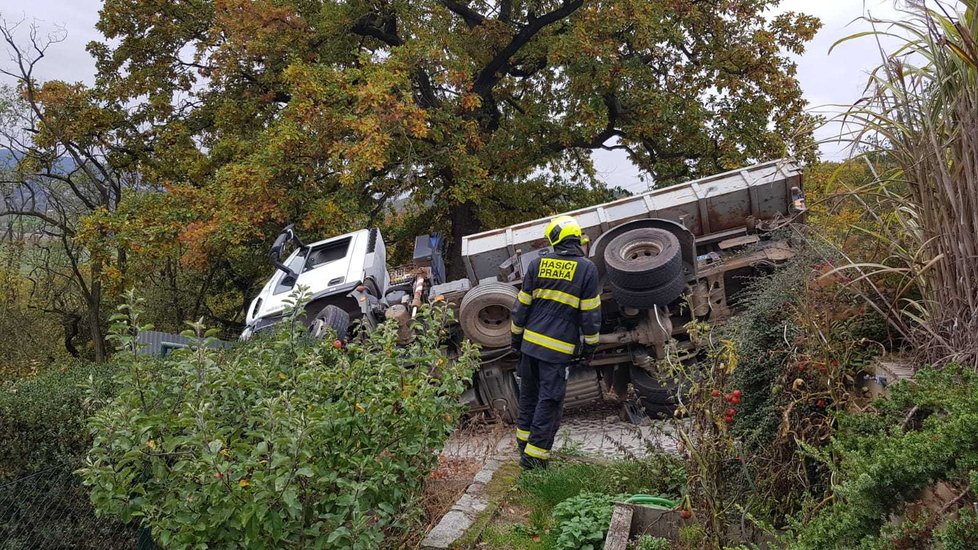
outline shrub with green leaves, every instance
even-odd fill
[[[451,312],[446,308],[422,308],[413,324],[415,338],[408,346],[397,345],[396,327],[389,323],[340,349],[330,340],[314,340],[301,332],[301,302],[277,332],[220,352],[198,346],[172,354],[158,364],[134,354],[126,361],[119,396],[89,421],[95,440],[82,475],[92,490],[92,499],[100,513],[127,520],[138,516],[151,530],[155,541],[166,548],[377,548],[414,525],[421,511],[415,504],[423,481],[460,414],[459,397],[476,359],[475,349],[465,346],[457,360],[447,360],[440,343]],[[119,341],[134,350],[133,327],[138,325],[138,310],[126,307],[114,328]]]
[[[127,526],[97,519],[88,497],[88,492],[71,473],[82,464],[91,444],[91,436],[84,421],[113,391],[114,366],[71,361],[54,366],[33,379],[24,379],[0,388],[0,526],[0,546],[5,550],[36,548],[69,548],[83,550],[93,548],[122,547],[134,540],[134,531]]]
[[[556,528],[559,532],[556,544],[557,550],[594,550],[601,547],[606,535],[612,516],[615,501],[620,500],[625,497],[597,493],[583,492],[556,505],[553,510],[553,516],[556,522]]]
[[[111,394],[114,366],[89,364],[72,361],[55,367],[35,378],[21,380],[0,389],[0,481],[14,479],[52,467],[74,467],[80,464],[92,442],[84,421],[97,404],[90,399],[93,395],[100,400]]]
[[[840,415],[838,431],[833,442],[818,455],[834,470],[834,499],[811,518],[798,517],[796,538],[789,547],[798,550],[840,548],[880,549],[898,547],[926,547],[916,543],[911,546],[899,546],[895,542],[912,534],[915,540],[929,539],[932,531],[957,510],[950,502],[944,516],[928,526],[925,533],[913,522],[908,522],[896,529],[886,526],[891,514],[905,512],[923,490],[942,480],[961,494],[961,505],[973,502],[978,494],[978,381],[978,374],[967,368],[949,366],[943,370],[923,369],[914,378],[892,386],[890,399],[875,400],[873,412]],[[937,529],[938,548],[970,548],[976,538],[970,530],[975,524],[974,515],[963,508],[960,519]]]

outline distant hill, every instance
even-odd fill
[[[5,203],[16,205],[22,204],[32,196],[35,203],[34,207],[38,210],[46,210],[48,206],[45,198],[47,194],[41,186],[34,182],[26,182],[21,185],[5,184],[0,187],[0,196]],[[17,153],[8,149],[0,149],[0,171],[11,171],[16,167],[19,157]],[[59,161],[59,170],[69,172],[75,164],[69,159]]]

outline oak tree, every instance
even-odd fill
[[[592,150],[623,150],[658,186],[786,154],[813,155],[812,127],[789,54],[800,54],[819,27],[817,19],[796,13],[768,16],[779,0],[106,0],[98,26],[108,40],[89,45],[98,62],[98,89],[111,101],[136,105],[129,126],[148,131],[141,174],[167,186],[169,204],[193,213],[169,229],[188,246],[187,262],[206,262],[237,246],[253,246],[289,219],[320,235],[387,220],[403,230],[445,228],[450,234],[450,260],[459,256],[461,237],[481,229],[548,214],[608,197],[593,168]],[[388,205],[397,200],[396,217]]]

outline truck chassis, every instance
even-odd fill
[[[602,325],[599,348],[588,367],[574,369],[568,382],[564,408],[573,409],[609,399],[625,402],[630,395],[639,399],[625,410],[655,414],[671,412],[678,389],[659,375],[655,363],[665,357],[668,342],[676,341],[691,360],[697,355],[683,327],[693,319],[717,323],[733,314],[737,292],[751,279],[794,256],[790,243],[778,229],[804,220],[805,206],[800,166],[789,160],[778,160],[566,213],[577,219],[591,243],[587,251],[602,276]],[[383,240],[377,230],[364,230],[303,246],[288,227],[273,247],[273,261],[278,269],[249,309],[245,339],[271,325],[282,315],[285,290],[301,284],[312,288],[313,298],[306,310],[313,334],[346,334],[357,320],[368,330],[386,318],[400,323],[408,340],[410,318],[425,301],[444,301],[457,310],[456,338],[467,338],[482,346],[482,364],[462,399],[473,413],[488,412],[512,423],[517,413],[518,389],[516,354],[509,350],[510,311],[530,260],[551,253],[544,240],[545,218],[464,237],[461,255],[468,277],[461,280],[444,282],[439,236],[417,237],[413,265],[389,274]],[[284,262],[280,261],[283,245],[293,239],[300,247]]]

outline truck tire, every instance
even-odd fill
[[[664,418],[671,418],[675,411],[677,403],[677,395],[680,390],[677,384],[671,380],[662,380],[633,365],[630,370],[631,382],[649,416],[654,419]]]
[[[350,316],[347,312],[335,305],[327,305],[318,312],[310,323],[309,328],[309,334],[317,338],[325,338],[331,329],[335,333],[335,337],[341,339],[345,339],[350,323]]]
[[[666,306],[677,300],[685,291],[687,287],[684,277],[679,276],[659,286],[647,289],[639,290],[621,287],[614,283],[611,284],[613,296],[620,307],[631,307],[639,309],[651,309],[655,306]]]
[[[486,282],[478,285],[467,292],[461,302],[459,312],[459,322],[466,337],[476,343],[489,348],[501,348],[511,345],[511,310],[517,298],[518,291],[510,284],[498,282]]]
[[[603,254],[605,264],[610,281],[621,288],[638,289],[658,287],[681,276],[682,269],[681,248],[678,238],[667,230],[653,228],[638,228],[626,232],[613,239],[606,247]]]

